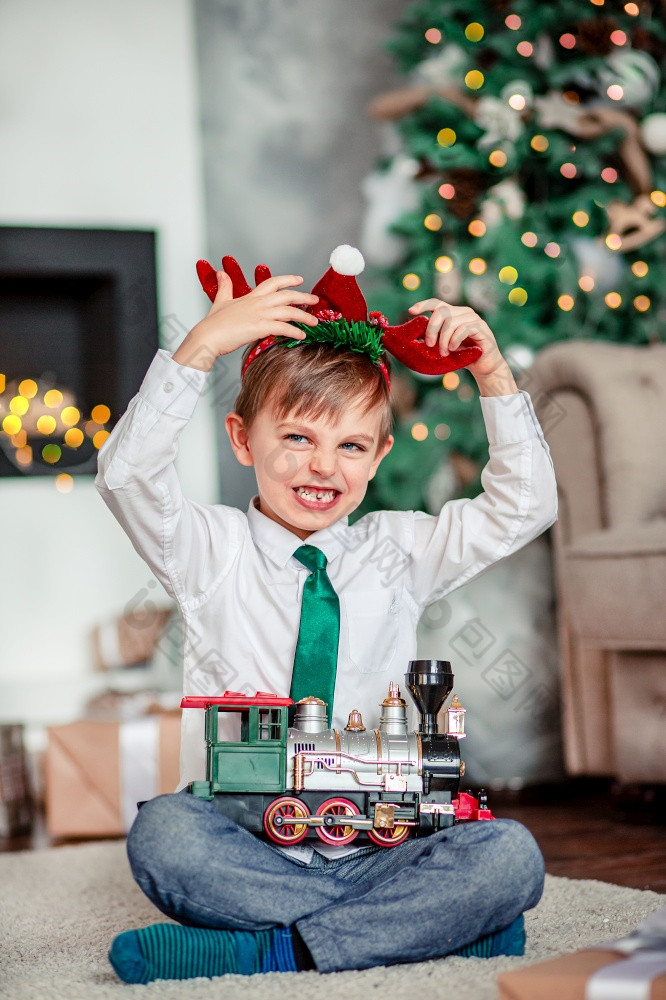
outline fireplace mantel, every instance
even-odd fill
[[[0,227],[0,375],[0,476],[95,474],[97,449],[136,393],[158,345],[158,327],[154,231],[139,230],[21,227]],[[110,413],[106,422],[99,419],[106,407]],[[47,398],[52,405],[43,402],[46,390],[56,390]],[[44,422],[36,426],[40,415],[52,418]],[[21,422],[19,433],[11,433]]]

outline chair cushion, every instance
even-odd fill
[[[666,649],[666,519],[661,518],[633,525],[623,524],[616,527],[587,534],[565,548],[563,554],[563,588],[568,617],[575,632],[586,644],[609,649]]]

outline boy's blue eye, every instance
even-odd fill
[[[347,445],[351,445],[351,447],[360,451],[366,450],[361,446],[353,442],[346,442],[340,447],[346,448]],[[292,433],[286,436],[288,440],[299,439],[304,440],[308,439],[303,435]]]

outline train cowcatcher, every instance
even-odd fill
[[[461,822],[493,819],[483,788],[476,795],[458,790],[466,766],[460,755],[460,742],[464,737],[464,709],[455,695],[447,709],[447,732],[439,732],[437,714],[454,686],[450,662],[443,660],[411,660],[405,680],[421,718],[417,731],[408,732],[407,705],[393,681],[382,704],[379,727],[368,731],[358,710],[352,710],[344,730],[329,728],[325,702],[310,696],[294,704],[291,699],[261,692],[251,697],[234,691],[211,697],[185,696],[180,707],[201,709],[205,712],[206,779],[189,783],[189,793],[215,803],[216,808],[240,825],[282,847],[296,846],[307,838],[317,838],[325,844],[343,847],[360,838],[387,849],[399,845],[411,836],[424,836]],[[234,742],[218,739],[218,719],[220,711],[240,714],[240,739]]]

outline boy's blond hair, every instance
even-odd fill
[[[366,354],[321,343],[290,347],[276,344],[258,355],[247,368],[234,408],[248,431],[259,412],[267,403],[271,405],[276,419],[283,419],[292,411],[296,417],[307,415],[313,419],[325,416],[335,422],[353,402],[364,402],[364,414],[376,407],[383,407],[377,451],[386,444],[392,429],[392,415],[388,387],[381,371]],[[243,363],[250,352],[256,344],[250,344],[243,353]],[[390,375],[390,362],[386,356],[384,360]]]

